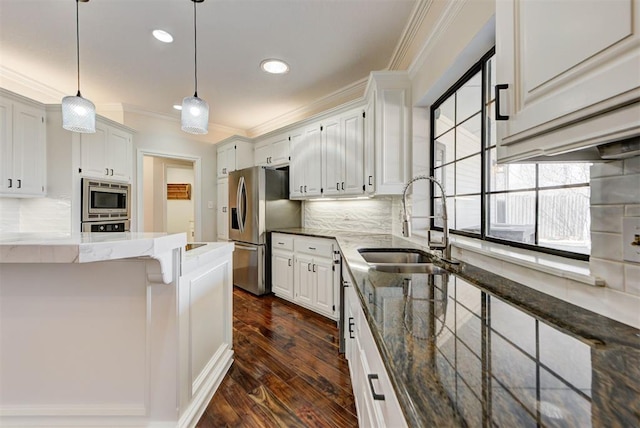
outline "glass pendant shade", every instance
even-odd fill
[[[62,99],[62,110],[63,128],[72,132],[87,133],[95,133],[95,120],[96,112],[95,105],[89,100],[82,97],[79,92],[76,96],[67,96]]]
[[[209,108],[208,103],[195,95],[192,97],[186,97],[183,99],[181,115],[181,129],[185,132],[193,134],[208,134]]]

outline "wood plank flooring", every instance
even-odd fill
[[[234,287],[234,363],[207,408],[197,426],[202,428],[217,427],[358,427],[347,362],[338,351],[338,332],[335,322],[272,295],[258,297]]]

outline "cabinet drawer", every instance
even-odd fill
[[[333,258],[333,240],[326,239],[304,238],[295,238],[294,243],[295,251],[301,253],[313,255],[320,257]]]
[[[294,240],[293,236],[284,234],[278,234],[274,233],[272,236],[272,250],[279,250],[277,249],[284,250],[293,251],[294,247]]]

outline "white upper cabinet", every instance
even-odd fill
[[[81,176],[131,182],[133,149],[132,144],[132,132],[125,128],[100,117],[96,117],[96,133],[80,134],[80,172]]]
[[[305,171],[303,154],[304,136],[304,129],[296,129],[290,133],[291,161],[289,173],[290,193],[290,198],[295,199],[304,197],[303,192],[305,176]]]
[[[267,140],[256,143],[255,148],[254,159],[255,165],[268,166],[280,166],[288,164],[290,160],[290,135],[288,133],[269,138]]]
[[[496,2],[496,56],[499,114],[509,118],[498,122],[498,157],[500,161],[515,161],[572,151],[622,139],[640,134],[640,0],[593,1],[583,2],[572,0],[540,1],[507,0]]]
[[[363,112],[362,108],[356,108],[335,117],[324,121],[323,140],[323,156],[322,160],[323,170],[323,196],[360,195],[364,193],[364,163]]]
[[[30,197],[45,196],[46,184],[46,136],[45,109],[43,105],[18,97],[11,97],[9,93],[3,92],[0,99],[0,196],[21,197]]]
[[[243,137],[233,136],[219,143],[217,150],[217,178],[226,178],[230,172],[241,169],[253,166],[254,156],[254,147],[251,141]]]
[[[405,185],[409,177],[409,155],[411,139],[411,83],[406,72],[372,72],[368,84],[366,94],[367,102],[365,120],[365,145],[367,153],[365,155],[367,194],[394,195],[402,194]]]
[[[322,193],[322,142],[323,134],[322,125],[317,122],[306,127],[291,133],[292,152],[290,168],[290,199],[303,199],[313,197],[320,197]]]

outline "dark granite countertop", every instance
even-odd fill
[[[398,236],[299,228],[282,230],[278,232],[336,239],[359,295],[366,316],[409,426],[421,427],[432,426],[499,426],[640,427],[640,330],[602,316],[468,264],[448,265],[434,257],[434,263],[447,269],[448,273],[440,275],[384,273],[371,269],[359,253],[358,248],[425,248]]]

